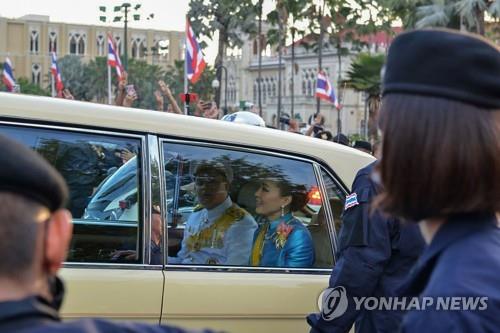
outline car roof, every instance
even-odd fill
[[[16,118],[59,123],[97,127],[172,136],[182,138],[233,144],[273,151],[297,154],[314,158],[316,160],[325,162],[332,167],[343,183],[350,188],[352,182],[357,171],[374,160],[372,156],[349,147],[327,141],[279,130],[183,115],[142,109],[120,107],[101,104],[48,97],[33,96],[8,93],[0,93],[0,117]]]

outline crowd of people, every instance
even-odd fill
[[[312,314],[306,319],[313,333],[348,332],[356,322],[356,332],[497,332],[500,325],[500,91],[500,49],[478,36],[443,29],[410,31],[397,36],[390,46],[383,82],[382,107],[379,125],[383,138],[380,161],[359,171],[345,205],[337,259],[330,280],[330,290],[347,290],[348,297],[386,297],[397,296],[434,301],[433,306],[387,311],[355,308],[355,302],[349,301],[343,315],[336,313],[339,296],[324,302],[321,314]],[[62,283],[58,278],[58,273],[66,255],[71,238],[71,216],[64,206],[68,193],[64,180],[48,163],[31,150],[6,138],[0,137],[0,291],[0,332],[185,332],[179,328],[128,323],[115,323],[95,319],[61,322],[58,313],[62,298]],[[291,203],[287,190],[269,181],[257,193],[259,213],[268,216],[270,223],[255,236],[252,260],[257,264],[282,260],[274,249],[266,250],[266,232],[274,227],[272,220],[275,215],[288,216]],[[486,306],[480,310],[458,309],[443,310],[436,307],[437,297],[452,297],[461,301],[468,297],[486,297]],[[223,194],[230,179],[228,173],[199,168],[199,187],[215,187]],[[274,207],[265,205],[263,191],[288,204]],[[241,215],[239,219],[251,236],[256,225]],[[214,203],[207,198],[199,214],[205,214]],[[186,243],[187,248],[197,249],[202,238]],[[135,96],[124,94],[121,104],[127,106]],[[216,113],[207,106],[200,114]],[[369,147],[365,144],[356,144],[361,150]],[[315,124],[323,125],[317,114]],[[310,134],[322,131],[313,127]],[[226,202],[227,210],[233,203]],[[248,249],[252,241],[249,235]]]

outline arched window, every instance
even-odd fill
[[[32,30],[30,36],[30,51],[33,53],[38,53],[39,51],[39,32],[36,30]]]
[[[267,77],[266,79],[262,79],[261,84],[261,91],[262,101],[265,105],[267,102]]]
[[[86,36],[85,34],[75,33],[70,33],[69,38],[69,48],[70,54],[79,55],[84,55],[85,53],[86,41]]]
[[[116,49],[120,51],[119,52],[120,55],[123,54],[122,44],[121,42],[121,38],[120,36],[116,36],[114,37],[115,41]]]
[[[272,77],[267,83],[267,93],[268,97],[274,96],[272,95],[273,91],[273,87],[274,83]]]
[[[272,96],[275,97],[276,97],[277,93],[276,84],[276,80],[275,82],[274,78],[271,79],[272,85]]]
[[[57,52],[57,34],[55,31],[51,31],[49,34],[49,52]]]
[[[40,84],[41,68],[42,67],[38,64],[33,64],[32,67],[32,83],[38,85]]]
[[[253,42],[253,55],[258,55],[258,46],[256,38]]]
[[[145,44],[146,42],[144,38],[140,37],[136,37],[131,40],[132,50],[132,57],[136,59],[143,59],[145,56],[145,52],[147,49]]]
[[[83,36],[82,35],[78,42],[78,54],[83,55],[85,54],[85,40]]]
[[[254,81],[253,88],[253,103],[255,104],[257,103],[258,95],[258,85],[257,81]]]
[[[100,33],[96,36],[96,40],[97,52],[98,56],[103,56],[106,54],[105,51],[105,38],[103,34],[101,33]]]

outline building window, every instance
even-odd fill
[[[169,46],[170,42],[167,38],[162,40],[155,40],[154,43],[154,47],[152,51],[153,64],[157,64],[162,62],[168,59],[169,53]]]
[[[41,70],[41,66],[38,64],[33,64],[32,67],[32,83],[38,85],[40,84]]]
[[[122,44],[121,42],[121,38],[120,36],[116,36],[114,37],[115,41],[116,49],[120,51],[119,52],[120,55],[123,54]]]
[[[138,38],[134,38],[131,40],[132,48],[132,57],[136,59],[141,59],[145,58],[145,51],[147,50],[145,38],[141,37],[136,37]]]
[[[104,56],[105,54],[105,46],[104,48],[105,42],[105,38],[103,34],[99,34],[96,38],[97,48],[97,52],[98,56]]]
[[[70,33],[70,37],[69,41],[70,47],[69,46],[70,53],[69,51],[70,54],[79,55],[84,55],[85,53],[86,34],[74,33]]]
[[[55,31],[51,31],[49,34],[49,52],[57,52],[57,34]]]
[[[35,30],[32,30],[30,36],[30,51],[33,53],[38,53],[39,51],[39,32]]]

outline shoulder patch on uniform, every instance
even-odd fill
[[[353,193],[349,195],[346,197],[345,205],[345,207],[344,209],[346,210],[357,205],[359,205],[359,203],[357,199],[357,194],[355,193]]]

